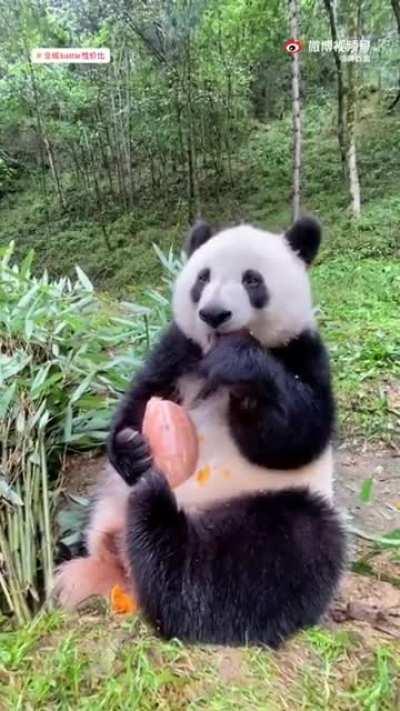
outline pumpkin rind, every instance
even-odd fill
[[[156,466],[167,476],[170,486],[175,487],[185,481],[194,471],[198,455],[198,442],[195,428],[185,410],[174,402],[155,397],[148,401],[143,422],[143,433],[148,439],[153,455]]]

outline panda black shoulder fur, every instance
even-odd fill
[[[264,643],[274,647],[297,630],[316,623],[329,604],[343,569],[345,544],[341,523],[332,503],[332,465],[331,442],[334,423],[334,407],[327,354],[315,325],[307,268],[319,248],[320,227],[312,218],[302,218],[284,235],[271,234],[244,224],[215,234],[203,221],[194,227],[187,248],[189,257],[176,281],[173,299],[173,321],[143,367],[118,410],[109,442],[110,461],[132,490],[129,498],[127,551],[139,601],[146,615],[162,635],[192,642],[230,644]],[[199,435],[199,455],[196,471],[207,466],[208,486],[201,486],[196,474],[172,492],[162,474],[154,469],[148,445],[140,433],[146,402],[154,395],[181,402],[191,416]]]

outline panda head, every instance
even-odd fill
[[[314,328],[313,308],[307,267],[311,264],[319,248],[321,233],[319,224],[313,218],[305,217],[300,219],[284,234],[274,234],[246,225],[229,228],[214,234],[208,224],[201,222],[196,223],[189,237],[186,247],[188,259],[176,280],[173,298],[174,319],[185,335],[199,344],[204,351],[208,350],[221,335],[236,332],[249,332],[263,345],[273,347],[283,345],[308,328]]]

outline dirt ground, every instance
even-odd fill
[[[363,530],[373,533],[385,533],[400,527],[400,457],[394,450],[365,448],[362,452],[350,446],[344,446],[337,451],[336,483],[335,490],[337,503],[349,512],[354,521],[355,525]],[[360,492],[363,481],[373,478],[374,483],[371,501],[368,505],[360,500]]]

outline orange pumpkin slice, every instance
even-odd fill
[[[149,442],[154,458],[156,466],[167,476],[170,486],[175,487],[185,481],[194,471],[198,455],[198,443],[196,431],[192,422],[184,409],[175,403],[154,396],[148,401],[143,422],[143,431]]]

